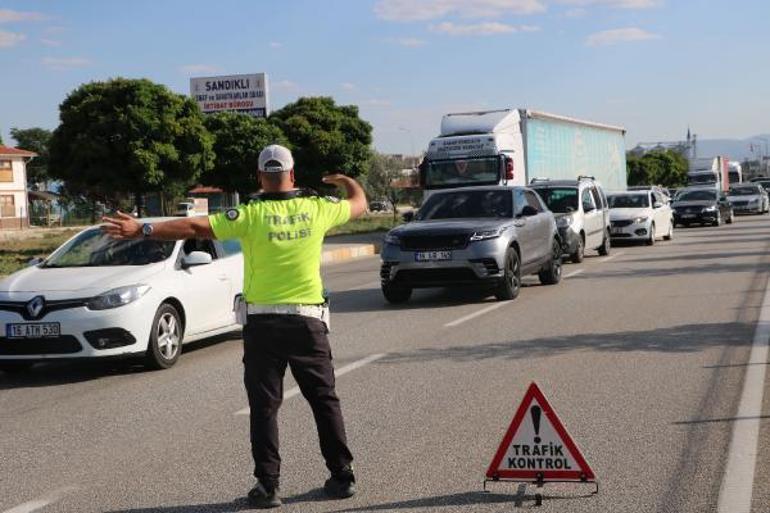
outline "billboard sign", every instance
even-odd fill
[[[256,117],[266,117],[269,113],[267,77],[265,73],[248,74],[194,78],[190,78],[190,92],[193,99],[197,102],[203,113],[211,113],[225,111],[230,111],[250,114]]]

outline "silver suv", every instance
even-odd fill
[[[564,251],[574,263],[582,262],[586,248],[598,250],[600,255],[610,255],[610,223],[609,210],[606,196],[599,183],[589,177],[579,177],[579,180],[558,180],[534,179],[530,185],[541,197],[555,216]]]
[[[557,284],[561,278],[562,249],[554,217],[536,193],[526,187],[489,186],[485,187],[467,187],[437,191],[428,198],[416,214],[414,221],[395,228],[386,234],[382,251],[381,281],[382,291],[388,303],[402,303],[409,299],[414,288],[442,287],[464,285],[476,285],[489,287],[500,301],[516,298],[520,290],[522,276],[537,273],[542,284]]]

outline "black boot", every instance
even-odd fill
[[[352,467],[348,466],[338,472],[333,473],[329,479],[325,482],[324,491],[329,498],[342,499],[351,497],[356,493],[355,478]]]
[[[250,506],[261,509],[266,509],[280,507],[282,504],[279,494],[280,492],[278,486],[266,486],[258,481],[254,487],[248,492],[248,502]]]

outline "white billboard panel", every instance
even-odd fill
[[[225,111],[231,111],[245,113],[258,117],[265,117],[269,115],[269,109],[267,76],[264,72],[254,74],[248,74],[194,78],[190,78],[190,92],[193,99],[197,102],[203,113],[209,113]]]

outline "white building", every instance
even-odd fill
[[[35,157],[36,153],[0,145],[0,229],[21,229],[29,226],[29,210],[27,192],[26,166],[28,161]]]

